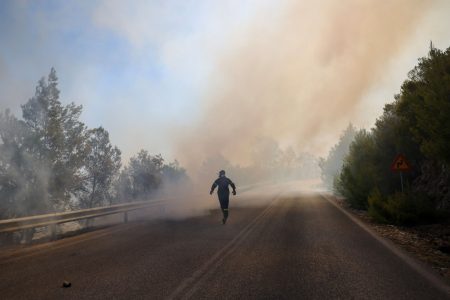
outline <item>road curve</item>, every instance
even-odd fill
[[[160,221],[142,220],[115,226],[45,244],[37,245],[0,255],[0,298],[5,299],[247,299],[450,299],[449,294],[413,268],[318,194],[289,194],[272,196],[260,205],[255,205],[259,196],[255,195],[251,205],[246,205],[245,200],[232,207],[228,225],[221,225],[219,211],[214,211],[207,215],[176,221]],[[70,288],[61,288],[64,279],[73,283]]]

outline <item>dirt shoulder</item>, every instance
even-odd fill
[[[428,264],[434,269],[450,283],[450,224],[435,224],[406,227],[382,224],[377,223],[371,220],[366,211],[351,209],[343,199],[332,197],[335,202],[346,210],[369,226],[373,230],[381,236],[390,240],[420,260]]]

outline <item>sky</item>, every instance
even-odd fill
[[[284,147],[291,145],[298,152],[306,151],[324,156],[350,121],[360,128],[370,128],[381,113],[384,104],[391,101],[419,57],[426,56],[431,40],[437,48],[444,49],[450,46],[450,1],[442,0],[352,0],[290,1],[286,0],[174,1],[130,1],[108,0],[80,1],[48,1],[0,0],[0,110],[9,108],[20,117],[20,106],[33,96],[37,81],[54,67],[58,73],[62,103],[74,102],[83,105],[82,120],[91,128],[102,126],[109,131],[112,143],[121,148],[125,161],[142,149],[172,159],[177,158],[186,166],[195,168],[207,157],[220,153],[235,162],[244,164],[250,161],[251,148],[256,138],[263,136],[273,138]]]

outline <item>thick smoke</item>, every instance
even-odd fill
[[[336,136],[354,116],[357,105],[372,84],[377,81],[383,70],[408,41],[420,20],[429,7],[431,1],[412,0],[384,1],[369,0],[347,0],[343,1],[292,1],[279,12],[260,15],[249,26],[236,31],[228,47],[218,54],[219,59],[210,80],[210,88],[202,97],[207,108],[204,117],[194,126],[182,134],[177,156],[194,177],[204,160],[208,157],[221,154],[232,161],[245,165],[251,162],[253,144],[260,137],[270,137],[285,145],[292,144],[297,150],[323,154],[330,145],[324,142],[331,136]]]

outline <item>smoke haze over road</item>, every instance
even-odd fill
[[[104,126],[110,133],[112,142],[122,150],[124,162],[144,147],[152,153],[162,153],[170,159],[177,158],[194,173],[206,158],[221,154],[235,163],[245,165],[252,162],[253,145],[259,137],[272,138],[284,148],[291,146],[298,153],[307,151],[316,155],[324,155],[335,142],[341,131],[352,121],[357,127],[371,126],[385,103],[390,101],[407,72],[425,52],[431,39],[439,47],[448,47],[449,35],[448,2],[436,0],[360,1],[268,1],[234,1],[220,2],[200,1],[170,2],[136,1],[132,2],[108,1],[49,3],[34,5],[30,2],[1,2],[0,35],[2,42],[0,49],[0,109],[11,108],[15,114],[31,95],[37,80],[54,65],[61,80],[62,102],[74,101],[84,105],[82,118],[89,127]]]
[[[188,136],[183,132],[180,138],[185,141],[181,146],[179,157],[198,165],[205,156],[218,153],[244,164],[252,161],[252,146],[258,137],[269,136],[284,144],[293,144],[297,150],[323,153],[324,137],[338,128],[343,129],[352,117],[364,95],[388,64],[407,43],[424,15],[432,5],[431,1],[394,1],[381,4],[377,1],[313,1],[293,2],[284,5],[279,12],[266,11],[256,16],[250,25],[235,32],[227,48],[220,52],[210,85],[203,97],[207,112]]]

